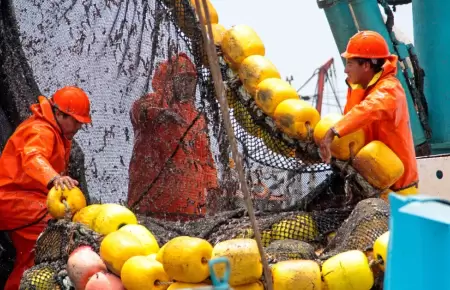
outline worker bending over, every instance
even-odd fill
[[[51,100],[39,95],[39,103],[31,106],[32,116],[19,125],[8,141],[0,157],[0,230],[7,231],[16,250],[16,258],[13,270],[5,286],[5,290],[17,290],[24,271],[34,265],[34,247],[38,237],[44,229],[50,217],[47,213],[46,196],[51,187],[61,188],[65,187],[72,188],[79,183],[67,175],[68,165],[72,140],[74,136],[84,123],[90,123],[90,102],[86,93],[78,87],[65,87],[55,92]]]
[[[386,41],[379,33],[371,31],[360,31],[350,39],[346,50],[342,55],[346,60],[345,72],[348,77],[346,81],[348,85],[347,101],[344,111],[344,117],[332,128],[326,134],[320,145],[320,152],[324,162],[329,163],[331,158],[330,146],[335,136],[341,137],[363,128],[368,143],[374,140],[381,141],[396,153],[403,163],[405,169],[402,177],[390,189],[402,195],[416,194],[418,185],[418,173],[414,146],[409,121],[409,116],[405,92],[400,82],[396,77],[397,69],[397,56],[391,55]]]

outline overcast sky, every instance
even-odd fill
[[[266,55],[277,67],[283,78],[293,75],[294,80],[291,84],[297,89],[312,75],[315,70],[332,57],[335,59],[336,76],[337,78],[335,87],[340,97],[341,105],[345,104],[345,96],[346,86],[344,82],[345,78],[343,63],[339,57],[339,52],[335,43],[324,11],[318,8],[316,0],[301,1],[297,0],[244,0],[211,0],[219,15],[219,22],[227,28],[237,24],[245,24],[251,26],[260,36],[266,47]],[[395,27],[403,32],[407,38],[413,40],[412,13],[411,4],[398,6],[395,15]],[[325,89],[325,98],[323,106],[323,113],[338,111],[331,88],[327,85]],[[311,80],[311,84],[301,91],[301,95],[310,95],[314,94],[317,78]]]

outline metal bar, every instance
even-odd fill
[[[356,27],[358,31],[360,31],[360,27],[358,22],[354,11],[351,3],[349,2],[348,4],[353,20]]]
[[[230,117],[228,104],[225,95],[225,91],[222,77],[219,65],[217,53],[213,40],[212,29],[208,6],[206,0],[202,0],[203,8],[200,4],[200,0],[195,0],[196,6],[197,7],[196,12],[199,18],[205,47],[214,84],[217,98],[220,104],[221,111],[231,148],[233,158],[235,161],[235,167],[238,172],[239,178],[247,209],[261,257],[267,290],[273,290],[273,286],[271,272],[265,254],[259,229],[257,224],[252,202],[245,177],[242,162],[242,158],[239,153],[236,140],[232,126]],[[201,11],[203,9],[207,25],[205,23],[205,20]],[[207,26],[209,34],[207,34],[206,27]]]

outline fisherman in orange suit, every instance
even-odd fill
[[[0,157],[0,230],[7,231],[16,250],[16,258],[13,270],[5,286],[4,290],[17,290],[24,271],[34,265],[34,247],[38,237],[44,229],[50,217],[47,212],[46,201],[46,195],[51,187],[62,188],[66,187],[72,188],[79,183],[67,175],[68,164],[72,140],[74,136],[84,123],[90,123],[90,104],[87,94],[82,90],[76,87],[65,87],[55,92],[51,99],[39,96],[39,103],[31,106],[32,116],[19,125],[8,141]]]
[[[130,112],[134,133],[134,147],[129,169],[129,180],[128,203],[130,207],[137,205],[136,212],[170,220],[184,220],[193,219],[204,216],[206,212],[206,201],[207,193],[217,188],[217,174],[210,149],[206,123],[203,114],[199,113],[194,104],[197,79],[196,68],[185,53],[181,53],[164,62],[157,67],[152,80],[153,93],[147,94],[135,101]]]
[[[418,172],[414,147],[405,92],[400,82],[396,77],[398,56],[391,55],[386,41],[379,33],[371,31],[360,31],[350,39],[346,50],[342,55],[347,61],[345,69],[348,87],[347,101],[344,111],[344,117],[332,128],[328,131],[320,146],[320,151],[323,161],[329,163],[331,158],[330,146],[335,136],[344,136],[360,129],[364,130],[367,143],[376,140],[381,141],[394,151],[403,163],[405,170],[401,178],[390,189],[402,195],[416,194],[418,185]],[[382,197],[386,199],[386,192]]]

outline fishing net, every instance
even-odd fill
[[[189,0],[116,1],[112,0],[28,1],[5,2],[12,39],[20,42],[13,52],[19,51],[24,65],[5,70],[22,93],[14,96],[9,85],[7,98],[37,99],[37,92],[50,97],[55,90],[66,85],[76,85],[83,88],[91,98],[93,124],[82,129],[76,137],[79,152],[72,157],[80,179],[86,180],[91,203],[124,203],[137,214],[141,223],[151,229],[161,245],[176,236],[183,235],[202,237],[214,243],[235,237],[254,237],[245,209],[227,136],[215,94],[211,72],[204,49],[200,25]],[[356,244],[341,238],[339,229],[359,201],[374,194],[373,188],[344,161],[335,161],[330,165],[322,164],[311,136],[305,141],[294,140],[279,130],[271,119],[260,110],[245,90],[236,75],[224,62],[218,47],[220,69],[225,83],[233,128],[243,160],[245,173],[265,245],[273,262],[291,257],[314,257],[339,238],[339,251],[352,248],[364,250],[377,234],[385,229],[383,223],[373,223],[377,230],[358,231],[358,236],[368,236]],[[56,289],[64,289],[64,262],[74,247],[85,244],[98,248],[98,237],[83,227],[70,223],[51,223],[36,245],[36,265],[24,275],[23,284],[30,288],[37,274],[50,275]],[[15,110],[23,111],[26,106],[16,101]],[[11,132],[10,128],[2,128],[2,136]]]
[[[101,239],[100,235],[84,226],[83,224],[77,223],[71,223],[64,220],[57,221],[55,220],[51,220],[45,231],[41,234],[36,243],[35,250],[35,263],[39,264],[43,262],[53,262],[63,260],[63,261],[67,260],[70,253],[75,249],[81,246],[90,246],[94,250],[98,252],[99,250],[99,244]]]
[[[73,289],[72,283],[68,277],[66,268],[66,264],[62,262],[54,262],[52,263],[42,263],[31,268],[25,271],[21,281],[20,290],[52,290]]]

